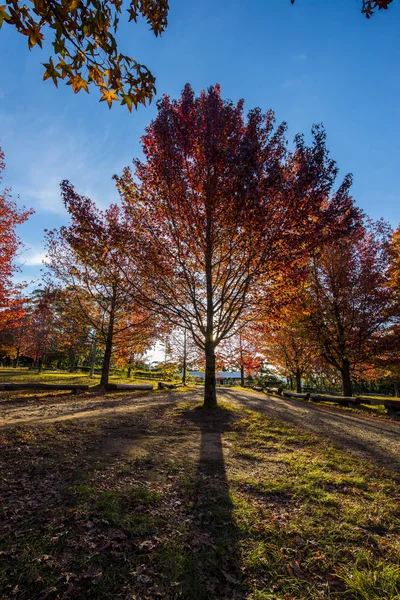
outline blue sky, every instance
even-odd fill
[[[297,0],[294,6],[287,0],[201,0],[171,0],[169,26],[161,38],[156,39],[145,24],[124,24],[118,37],[120,49],[148,66],[157,76],[157,92],[178,96],[186,82],[190,82],[197,92],[217,82],[221,83],[223,96],[235,100],[244,97],[247,110],[255,106],[276,111],[277,121],[288,122],[290,138],[297,132],[309,132],[312,124],[321,122],[325,125],[332,157],[336,159],[343,175],[351,171],[354,176],[353,194],[357,203],[373,218],[383,217],[396,227],[400,219],[400,194],[397,181],[399,159],[400,109],[400,2],[395,1],[391,9],[378,13],[369,21],[360,14],[361,0]],[[23,257],[23,279],[38,277],[43,251],[43,229],[61,226],[67,219],[59,194],[59,181],[67,178],[83,193],[89,195],[103,207],[118,198],[111,178],[140,154],[140,137],[155,114],[155,105],[130,113],[124,107],[114,106],[110,111],[105,103],[100,103],[97,90],[76,95],[61,82],[58,90],[50,81],[42,82],[43,68],[40,63],[47,61],[49,53],[36,47],[29,53],[25,39],[5,24],[0,32],[0,144],[5,152],[7,165],[5,181],[20,198],[19,202],[35,209],[36,213],[19,231],[27,247]]]

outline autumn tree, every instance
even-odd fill
[[[222,342],[218,350],[218,358],[223,361],[224,365],[228,365],[232,368],[236,368],[240,370],[241,380],[241,385],[245,386],[245,377],[252,376],[260,369],[265,359],[265,353],[264,355],[265,346],[257,329],[248,327],[247,329],[242,329],[235,335]]]
[[[23,353],[33,359],[33,363],[37,366],[39,374],[41,372],[48,353],[53,352],[58,348],[58,338],[55,326],[55,317],[54,302],[55,298],[54,291],[47,287],[46,288],[34,290],[29,299],[29,304],[27,307],[27,323],[22,336],[21,347]]]
[[[361,12],[369,19],[373,15],[376,10],[388,10],[389,6],[394,0],[361,0]],[[294,4],[296,0],[291,0],[291,3]]]
[[[388,249],[389,228],[383,223],[368,224],[358,233],[325,245],[322,251],[314,255],[310,268],[307,289],[307,302],[306,309],[308,313],[307,326],[311,342],[316,344],[325,360],[340,372],[342,380],[343,395],[352,396],[352,370],[358,365],[371,359],[374,353],[374,345],[377,341],[379,333],[383,331],[387,322],[387,311],[390,305],[390,293],[387,286]]]
[[[74,371],[76,366],[80,359],[85,359],[89,353],[92,343],[91,335],[92,331],[92,327],[84,315],[80,305],[84,304],[86,311],[94,313],[93,302],[91,305],[81,297],[79,298],[76,289],[66,288],[59,288],[54,290],[54,301],[55,321],[54,325],[57,331],[58,345],[58,349],[60,353],[68,358],[68,365],[70,372]]]
[[[0,192],[0,321],[1,319],[1,313],[15,304],[20,302],[19,291],[14,284],[12,278],[15,273],[18,269],[16,262],[18,251],[21,247],[21,241],[16,232],[16,227],[26,221],[33,211],[23,208],[18,208],[15,202],[11,198],[10,189],[6,188]],[[0,148],[0,185],[3,177],[3,172],[5,168],[4,153]]]
[[[101,94],[100,101],[106,101],[110,107],[114,101],[119,101],[131,111],[133,106],[151,101],[155,93],[155,78],[147,67],[119,51],[116,38],[120,25],[120,20],[124,6],[121,0],[69,0],[65,1],[49,0],[35,0],[26,4],[22,4],[16,0],[5,0],[5,4],[0,7],[0,29],[4,22],[26,37],[29,49],[35,46],[41,47],[46,37],[50,40],[53,47],[53,54],[45,64],[44,79],[52,79],[56,87],[59,80],[64,80],[76,93],[83,89],[88,93],[90,84],[96,86]],[[126,8],[129,21],[137,21],[138,17],[144,18],[156,36],[162,33],[167,26],[168,0],[130,0]]]
[[[108,381],[112,353],[119,336],[126,338],[128,329],[131,333],[139,328],[143,336],[152,321],[152,315],[134,305],[130,291],[117,263],[130,269],[123,213],[117,205],[112,205],[103,212],[88,198],[78,195],[69,182],[65,181],[61,185],[61,194],[71,218],[70,225],[46,233],[46,241],[47,255],[46,264],[52,277],[58,286],[66,288],[74,297],[74,301],[82,319],[96,331],[105,348],[100,385],[106,385]]]
[[[115,337],[114,344],[114,358],[117,365],[128,368],[128,377],[130,377],[132,367],[145,355],[146,351],[150,349],[154,342],[160,334],[160,330],[158,321],[153,315],[149,314],[141,307],[136,305],[134,311],[127,310],[126,313],[121,315],[120,330]],[[130,307],[132,308],[131,302]]]
[[[387,325],[381,333],[375,357],[374,356],[373,364],[380,369],[383,376],[391,378],[394,383],[396,395],[400,395],[400,225],[390,239],[388,250],[388,257],[389,263],[387,284],[390,295],[390,304],[387,311]]]
[[[182,328],[177,328],[172,331],[169,336],[169,342],[171,349],[172,358],[178,364],[182,371],[182,383],[185,385],[187,381],[187,371],[188,367],[198,363],[201,358],[199,355],[199,348],[195,343],[189,331],[184,327]]]
[[[284,373],[291,381],[295,381],[296,390],[299,394],[302,390],[302,378],[311,372],[316,352],[315,345],[309,338],[307,330],[305,326],[305,320],[298,302],[294,301],[290,305],[282,308],[279,320],[272,323],[266,328],[265,335],[265,343],[267,350],[269,363],[278,368],[279,372]]]
[[[165,97],[158,103],[158,115],[148,128],[143,139],[144,162],[136,159],[134,175],[128,168],[117,181],[122,200],[134,226],[131,255],[142,277],[133,281],[130,272],[122,266],[127,281],[135,287],[135,296],[143,303],[177,326],[185,326],[204,353],[206,362],[204,406],[216,407],[215,350],[221,341],[234,333],[240,323],[252,319],[256,310],[257,287],[269,287],[329,230],[333,232],[335,223],[343,230],[352,225],[355,215],[349,195],[350,177],[346,179],[330,199],[337,173],[336,164],[328,156],[323,129],[315,126],[311,145],[307,146],[302,136],[296,136],[293,152],[288,150],[284,124],[275,129],[273,112],[263,114],[260,109],[251,110],[246,119],[243,113],[243,101],[234,104],[221,98],[219,85],[196,97],[188,84],[178,101]]]
[[[400,319],[400,225],[392,236],[388,250],[389,259],[388,280],[388,285],[392,293],[392,300],[395,307],[395,313]]]
[[[9,306],[0,312],[0,359],[5,359],[14,360],[14,367],[18,368],[24,337],[27,331],[29,316],[29,299],[22,295],[15,293]]]

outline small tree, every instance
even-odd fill
[[[387,250],[390,231],[384,223],[380,222],[374,224],[367,224],[359,233],[324,246],[322,252],[314,255],[310,268],[307,289],[306,309],[308,313],[307,324],[310,340],[317,345],[323,358],[341,372],[343,395],[352,396],[351,371],[355,366],[371,359],[374,352],[374,345],[380,332],[384,330],[387,320],[387,311],[390,305],[390,293],[387,286],[387,277],[388,257]]]
[[[309,339],[305,329],[303,316],[299,307],[292,306],[286,307],[282,312],[281,317],[278,323],[271,327],[266,336],[266,345],[268,349],[268,357],[270,363],[288,376],[295,381],[296,391],[300,394],[302,390],[301,385],[302,378],[311,371],[315,354],[315,349]]]
[[[126,233],[123,214],[118,206],[112,205],[105,211],[99,210],[91,200],[77,194],[69,182],[64,181],[60,186],[65,205],[71,217],[71,224],[49,232],[46,237],[47,256],[46,263],[52,277],[60,284],[74,294],[74,300],[83,320],[97,332],[105,347],[100,385],[106,385],[108,381],[112,353],[119,336],[127,337],[129,329],[135,336],[139,328],[142,335],[147,331],[152,332],[152,315],[133,304],[131,292],[117,265],[124,263],[128,269]]]
[[[1,322],[1,314],[5,309],[18,306],[20,303],[20,290],[13,284],[12,277],[18,269],[16,262],[18,251],[22,245],[20,240],[16,233],[16,227],[26,221],[33,211],[23,208],[18,208],[16,204],[11,198],[10,188],[6,188],[0,191],[0,324]],[[5,167],[4,154],[0,147],[0,185],[2,181],[3,173]]]

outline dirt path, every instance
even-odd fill
[[[339,408],[320,406],[300,401],[270,397],[258,392],[218,388],[218,396],[238,406],[262,412],[272,417],[313,431],[331,439],[341,448],[373,461],[378,466],[400,471],[400,423],[379,418],[351,413]],[[202,389],[197,389],[184,393],[169,392],[161,393],[103,394],[96,391],[74,396],[68,394],[40,395],[25,397],[18,395],[0,394],[0,430],[9,426],[42,424],[68,420],[82,420],[122,416],[147,407],[154,407],[186,400],[198,402],[202,401]]]
[[[198,402],[201,396],[196,389],[185,394],[169,392],[155,394],[151,393],[104,393],[97,390],[75,396],[68,394],[45,394],[26,397],[15,394],[0,393],[0,429],[9,426],[43,424],[75,419],[91,419],[125,415],[144,407],[153,407],[186,399],[194,395]]]
[[[371,460],[377,465],[393,470],[400,471],[400,423],[371,416],[366,416],[348,412],[338,408],[319,406],[309,403],[293,400],[269,397],[262,393],[239,390],[229,389],[218,391],[220,397],[230,401],[239,406],[249,409],[262,412],[272,417],[313,431],[329,438],[333,441],[343,450],[347,449],[361,457]]]

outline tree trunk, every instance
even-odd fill
[[[20,352],[20,347],[17,347],[17,353],[16,357],[15,368],[18,368],[19,364]]]
[[[127,374],[127,378],[129,379],[131,378],[131,374],[132,366],[130,365],[129,364]]]
[[[75,366],[75,348],[71,348],[69,354],[69,371],[70,373],[74,372]]]
[[[215,363],[215,347],[213,341],[208,341],[205,345],[205,352],[206,364],[205,377],[204,400],[204,407],[210,409],[217,407],[216,388]]]
[[[244,373],[244,368],[243,364],[241,364],[240,369],[241,385],[243,387],[245,386]]]
[[[42,373],[43,363],[43,359],[41,355],[38,360],[38,374]]]
[[[214,299],[212,271],[213,238],[212,233],[212,212],[211,203],[208,203],[206,213],[206,241],[205,264],[206,288],[206,313],[205,350],[206,366],[204,396],[203,408],[212,409],[217,407],[215,366],[215,351],[214,328]]]
[[[96,354],[96,343],[97,339],[95,337],[92,349],[91,361],[90,370],[90,377],[93,377],[94,375],[95,364]]]
[[[341,374],[342,378],[342,388],[343,396],[352,396],[352,388],[350,372],[350,364],[348,360],[349,359],[343,359],[342,364]]]
[[[183,361],[182,385],[186,385],[186,381],[187,361],[187,332],[185,327],[184,330],[184,344]]]
[[[107,333],[105,351],[103,362],[102,369],[100,384],[102,386],[108,384],[110,364],[111,363],[112,349],[114,329],[115,305],[115,292],[113,295],[110,311],[109,323]]]
[[[297,393],[301,393],[302,392],[301,381],[301,373],[299,369],[297,369],[296,372],[296,391]]]

